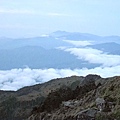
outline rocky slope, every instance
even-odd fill
[[[59,79],[55,79],[45,83],[23,88],[17,91],[0,91],[0,120],[53,120],[94,120],[92,119],[101,120],[114,120],[115,117],[118,120],[120,120],[120,77],[104,78],[99,77],[101,76],[95,75],[89,75],[85,77],[79,76],[75,76],[64,78]]]
[[[75,88],[77,89],[72,90],[69,88],[65,88],[57,90],[48,95],[48,96],[43,103],[43,104],[38,107],[36,107],[32,110],[32,114],[31,115],[27,120],[120,120],[120,77],[114,77],[110,78],[102,79],[93,75],[89,75],[83,80],[84,84],[77,84],[80,85]]]
[[[47,96],[50,92],[65,86],[71,87],[71,86],[75,87],[75,85],[74,84],[82,82],[84,79],[84,77],[73,76],[71,77],[64,78],[58,79],[54,79],[50,81],[43,84],[34,85],[34,86],[25,87],[17,91],[0,91],[0,120],[21,120],[27,118],[30,114],[32,110],[33,107],[40,104]]]

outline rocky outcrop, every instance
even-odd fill
[[[83,97],[89,92],[92,90],[95,90],[97,87],[93,81],[89,81],[91,82],[88,82],[85,84],[81,86],[77,86],[75,90],[73,90],[69,87],[65,87],[64,85],[64,87],[50,93],[45,100],[41,106],[39,106],[37,111],[44,112],[44,111],[51,112],[51,111],[56,109],[59,108],[60,104],[64,104],[67,107],[74,107],[75,103],[74,101],[73,103],[67,100],[79,99],[83,99],[81,98]],[[68,102],[63,102],[66,101]]]

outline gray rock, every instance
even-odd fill
[[[104,98],[97,98],[95,102],[96,102],[96,105],[102,104],[106,103],[105,102]]]
[[[93,117],[94,118],[97,112],[97,109],[93,108],[89,108],[87,109],[86,109],[82,111],[81,111],[75,115],[77,116],[81,116],[82,115],[90,117]]]

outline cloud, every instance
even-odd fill
[[[73,69],[75,70],[67,69],[52,69],[54,68],[46,69],[32,69],[28,68],[20,69],[15,69],[4,71],[1,70],[0,73],[0,89],[3,90],[17,90],[25,86],[29,86],[34,85],[39,83],[43,83],[55,78],[59,78],[66,77],[74,75],[81,76],[85,76],[89,74],[97,74],[102,76],[103,77],[110,77],[118,75],[120,75],[120,64],[119,66],[109,67],[97,67],[93,69],[89,69],[85,68],[81,69]]]
[[[72,16],[67,14],[62,13],[58,13],[57,12],[55,13],[54,13],[50,12],[52,13],[46,12],[42,12],[33,10],[21,9],[2,9],[2,7],[0,10],[0,14],[22,14],[35,15],[48,16],[58,16],[59,18],[59,16],[63,17]]]
[[[75,46],[78,47],[83,46],[92,45],[92,41],[78,41],[66,40],[62,40],[68,43],[70,43]]]
[[[3,90],[17,90],[25,86],[29,86],[41,83],[43,83],[55,78],[61,78],[70,76],[74,75],[81,76],[85,76],[89,74],[97,74],[103,77],[109,77],[116,76],[120,75],[120,56],[118,55],[111,55],[99,50],[86,47],[78,48],[59,47],[58,49],[65,50],[63,51],[69,52],[74,55],[78,57],[78,59],[81,59],[89,62],[90,63],[102,64],[98,67],[97,67],[90,69],[86,68],[78,69],[72,69],[74,70],[68,69],[56,69],[52,68],[46,69],[31,69],[29,68],[19,69],[5,70],[7,71],[0,70],[0,89]]]
[[[99,64],[101,64],[103,67],[114,66],[120,65],[120,56],[118,55],[112,55],[105,53],[102,51],[96,49],[88,48],[67,48],[63,50],[69,52],[72,54],[78,57],[78,59],[81,59],[86,61],[90,63]]]

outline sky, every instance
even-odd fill
[[[75,32],[90,33],[98,35],[106,36],[107,35],[119,35],[120,37],[120,23],[119,25],[120,17],[120,1],[118,0],[66,0],[0,0],[0,37],[10,37],[14,38],[23,37],[33,37],[51,33],[58,30],[62,30],[70,32]]]
[[[37,37],[42,35],[51,33],[58,30],[73,32],[89,33],[103,36],[107,36],[116,35],[120,36],[120,23],[119,25],[120,17],[120,0],[63,0],[0,0],[0,37],[20,38],[25,37]],[[103,77],[110,77],[120,75],[120,55],[116,55],[108,54],[102,51],[95,49],[84,47],[87,45],[91,45],[91,43],[86,40],[78,43],[78,41],[67,41],[74,45],[74,47],[70,48],[65,47],[60,49],[62,50],[71,54],[72,54],[79,59],[81,59],[90,63],[96,64],[96,63],[101,65],[95,68],[87,69],[89,68],[76,69],[70,70],[72,69],[53,69],[55,68],[39,69],[23,68],[7,70],[6,71],[0,70],[0,90],[17,90],[23,87],[45,82],[50,80],[54,78],[59,78],[74,75],[84,76],[90,74],[97,74]],[[78,47],[82,44],[83,47],[81,48]]]

